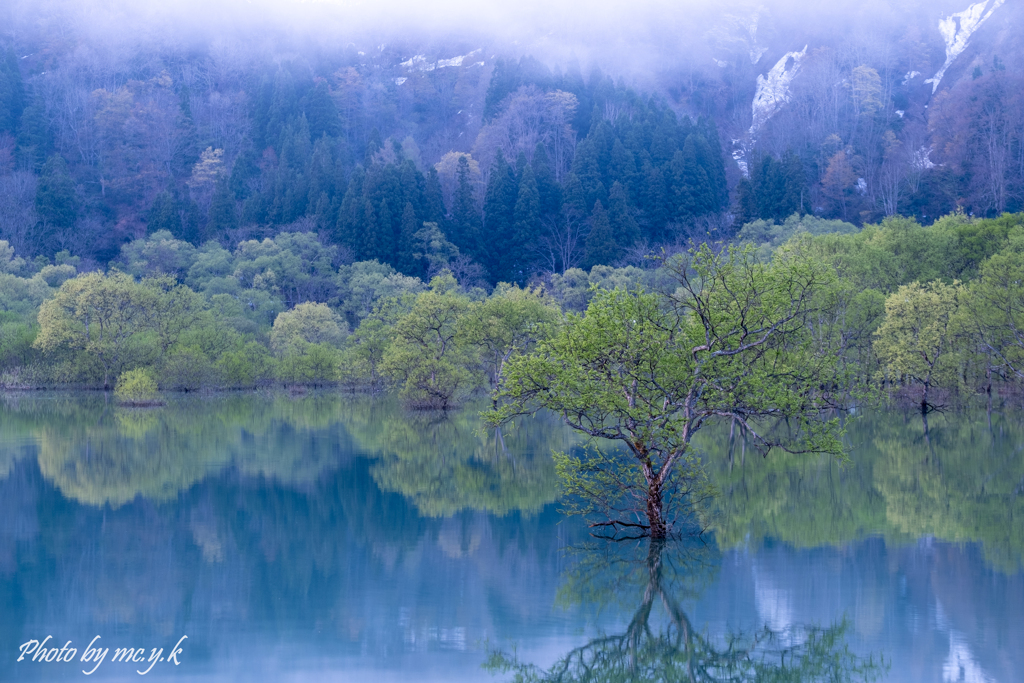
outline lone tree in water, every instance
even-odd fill
[[[700,429],[715,420],[734,421],[763,454],[776,447],[792,452],[843,453],[838,419],[823,419],[824,412],[839,407],[834,393],[845,384],[827,307],[835,277],[828,267],[782,249],[769,263],[757,260],[750,249],[732,249],[718,254],[707,246],[665,264],[678,286],[671,295],[617,290],[597,294],[583,315],[570,315],[560,330],[530,353],[510,360],[497,395],[501,405],[485,417],[497,425],[541,409],[552,410],[574,429],[593,438],[619,442],[621,449],[588,448],[583,454],[556,454],[557,465],[570,501],[570,511],[607,518],[591,526],[636,528],[656,539],[668,536],[678,505],[710,492],[691,442]]]

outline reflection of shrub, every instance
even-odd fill
[[[118,380],[115,390],[115,397],[123,404],[136,406],[157,405],[162,404],[157,399],[157,384],[149,369],[140,368],[122,373]]]
[[[213,386],[217,384],[216,371],[213,365],[204,353],[200,349],[190,347],[174,349],[162,364],[160,376],[160,385],[165,389],[183,391],[194,391],[204,388]]]

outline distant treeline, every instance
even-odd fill
[[[434,276],[427,282],[374,260],[338,264],[340,249],[307,232],[241,242],[232,252],[211,241],[199,249],[165,231],[127,244],[108,271],[78,272],[79,261],[65,252],[49,259],[24,260],[0,241],[0,384],[9,388],[63,386],[112,387],[130,371],[143,388],[188,391],[210,388],[251,388],[267,385],[339,385],[355,390],[395,387],[408,405],[446,408],[500,381],[508,358],[531,350],[568,316],[584,314],[589,301],[601,289],[642,287],[650,291],[671,291],[674,282],[654,260],[646,268],[597,266],[534,279],[524,287],[503,282],[492,289],[466,273],[456,279],[447,261],[455,251],[436,225],[428,222],[416,232],[416,257]],[[954,213],[925,228],[903,217],[864,227],[796,215],[781,224],[763,221],[747,224],[739,239],[767,260],[776,252],[834,268],[837,283],[820,292],[818,329],[823,342],[839,349],[854,378],[850,388],[874,387],[911,395],[924,403],[935,402],[936,391],[961,395],[1018,388],[1024,367],[1024,213],[980,220]]]
[[[495,75],[487,87],[485,116],[471,125],[461,110],[471,110],[481,69],[451,69],[431,76],[432,88],[415,79],[403,88],[350,65],[351,56],[342,54],[313,70],[302,61],[256,64],[211,86],[208,62],[193,64],[186,75],[171,63],[122,74],[118,88],[95,85],[69,54],[60,74],[23,80],[18,60],[9,50],[0,63],[0,236],[25,255],[50,257],[64,249],[90,263],[107,264],[127,241],[161,231],[197,246],[214,240],[226,246],[283,232],[316,232],[346,260],[376,260],[410,276],[428,278],[427,263],[417,259],[416,233],[425,222],[433,223],[458,251],[460,267],[491,285],[501,281],[525,284],[532,274],[632,260],[655,244],[678,242],[718,227],[729,204],[724,155],[714,122],[678,116],[664,101],[637,95],[597,72],[585,81],[578,70],[558,77],[524,78],[530,59],[517,64],[498,60]],[[473,137],[455,144],[451,128],[425,133],[460,120]]]
[[[936,96],[926,110],[914,103],[913,81],[870,63],[871,56],[822,47],[806,56],[786,106],[758,130],[756,144],[741,151],[718,130],[750,107],[727,83],[695,76],[670,97],[639,94],[597,70],[584,77],[577,65],[553,71],[532,58],[496,59],[428,70],[398,68],[399,54],[382,53],[375,61],[351,50],[283,58],[261,52],[147,53],[85,55],[70,36],[22,59],[9,47],[0,57],[0,236],[26,258],[68,252],[93,268],[115,260],[124,244],[164,230],[197,247],[214,240],[226,248],[286,232],[314,232],[345,261],[377,260],[408,276],[430,279],[429,262],[417,258],[416,232],[432,222],[453,248],[450,268],[493,286],[500,281],[525,285],[533,275],[604,265],[639,264],[644,254],[661,246],[728,237],[753,220],[783,221],[794,213],[863,224],[902,214],[926,224],[961,207],[970,215],[991,217],[1021,209],[1024,193],[1024,119],[1016,116],[1019,76],[998,58]],[[746,161],[747,178],[727,155],[735,151]]]

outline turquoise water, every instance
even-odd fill
[[[594,544],[579,521],[562,518],[550,452],[575,447],[574,435],[548,417],[499,433],[484,431],[472,408],[450,416],[407,413],[391,401],[331,396],[252,395],[178,399],[157,410],[127,411],[110,405],[101,394],[4,396],[0,411],[0,680],[137,680],[150,663],[112,661],[117,648],[164,648],[145,678],[203,681],[503,681],[518,672],[541,681],[552,667],[575,681],[583,664],[614,680],[678,679],[698,664],[710,678],[805,680],[815,665],[853,680],[930,681],[1012,681],[1024,679],[1024,518],[1024,435],[1018,410],[931,415],[927,433],[919,416],[893,411],[866,416],[849,427],[852,461],[845,466],[817,458],[753,454],[722,428],[700,442],[720,495],[706,537],[652,550],[646,543]],[[69,641],[77,651],[72,662],[18,660],[21,645],[48,637],[59,648]],[[94,637],[110,652],[98,666],[80,659]],[[183,635],[177,665],[166,659]]]

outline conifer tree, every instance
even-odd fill
[[[7,133],[13,136],[16,134],[26,102],[24,85],[17,58],[12,49],[8,49],[0,58],[0,133]]]
[[[238,228],[237,204],[226,179],[222,178],[217,181],[211,203],[204,237],[204,241],[221,238],[230,231]]]
[[[585,266],[589,269],[596,265],[609,265],[618,260],[620,253],[615,243],[607,213],[600,201],[596,201],[590,220],[590,231],[586,240],[586,254],[584,260]]]
[[[561,189],[556,181],[546,149],[543,143],[538,143],[533,156],[532,167],[537,186],[540,204],[540,213],[542,217],[553,217],[559,214],[561,207]]]
[[[613,185],[609,194],[608,219],[610,223],[613,239],[620,251],[634,246],[640,239],[639,227],[631,211],[625,190],[622,184],[616,181]]]
[[[606,200],[606,188],[603,183],[601,169],[595,142],[589,136],[577,145],[573,165],[573,172],[577,177],[583,189],[586,206],[592,206],[594,202]]]
[[[423,225],[417,219],[412,203],[407,201],[405,204],[402,217],[395,268],[406,275],[415,276],[421,275],[422,266],[419,260],[415,258],[416,248],[415,235]]]
[[[353,254],[358,257],[363,253],[363,242],[362,237],[366,219],[365,199],[363,195],[365,172],[361,166],[357,166],[350,177],[348,186],[344,194],[338,214],[334,236],[335,242],[352,250]]]
[[[425,176],[425,184],[423,196],[422,217],[425,222],[433,222],[443,227],[445,215],[443,196],[439,178],[436,169],[432,166],[427,169]]]
[[[395,257],[395,238],[392,214],[387,201],[382,199],[379,204],[375,216],[375,220],[372,231],[367,225],[366,238],[366,259],[376,259],[382,262],[394,265]]]
[[[531,273],[532,251],[540,237],[540,199],[533,171],[530,165],[525,164],[522,169],[518,195],[514,213],[513,240],[508,251],[510,266],[511,281],[524,284]]]
[[[308,120],[311,139],[318,140],[323,136],[335,137],[339,135],[341,126],[340,117],[336,106],[330,95],[326,81],[320,80],[308,94],[305,110],[305,115]]]
[[[506,257],[513,237],[513,217],[517,194],[516,180],[510,167],[499,149],[493,163],[484,201],[484,265],[490,273],[492,281],[511,281],[509,269],[510,260]]]
[[[636,197],[634,193],[638,186],[636,162],[634,156],[623,144],[620,139],[616,138],[611,150],[609,162],[608,176],[613,184],[618,181],[628,193],[631,201],[635,201]]]
[[[361,223],[355,236],[360,240],[360,247],[356,252],[357,256],[357,260],[369,260],[377,257],[378,249],[378,239],[379,225],[376,213],[369,199],[363,198],[363,218]]]
[[[79,212],[79,204],[74,183],[69,175],[65,161],[60,155],[54,154],[48,158],[41,171],[37,186],[35,204],[40,223],[34,237],[35,251],[39,253],[48,250],[55,235],[70,230],[75,226]]]
[[[644,233],[649,242],[655,244],[663,242],[669,239],[666,227],[671,218],[667,196],[667,188],[664,174],[660,168],[649,162],[643,168],[644,181],[641,186],[640,199],[640,206],[643,212],[645,227]]]
[[[165,191],[157,195],[150,209],[147,219],[147,232],[152,233],[159,231],[168,231],[178,239],[194,242],[194,235],[184,235],[183,226],[178,203],[171,191]]]
[[[482,261],[484,252],[482,241],[482,233],[480,215],[469,178],[470,170],[467,156],[463,155],[459,158],[458,167],[458,187],[455,200],[450,241],[456,245],[460,250],[473,256],[478,260]]]
[[[564,184],[563,191],[564,200],[562,206],[562,212],[565,217],[571,220],[586,220],[589,215],[586,205],[582,186],[575,174],[570,172],[567,176]]]
[[[45,163],[52,148],[52,141],[45,113],[45,104],[41,96],[34,95],[28,98],[28,103],[22,113],[16,140],[18,161],[22,166],[39,172]]]

